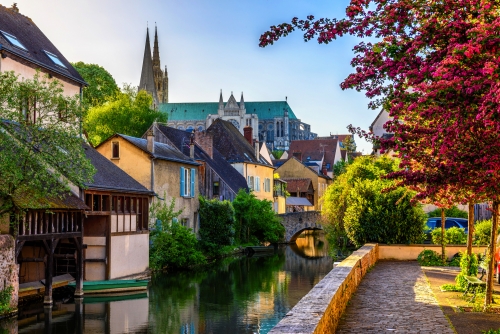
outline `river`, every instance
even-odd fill
[[[328,257],[328,246],[322,233],[310,231],[297,239],[296,245],[280,247],[274,254],[262,256],[228,258],[202,271],[169,273],[154,276],[147,293],[104,299],[100,297],[86,297],[81,301],[57,302],[53,308],[44,309],[42,305],[32,305],[22,310],[18,318],[0,324],[4,327],[18,327],[18,333],[114,333],[178,333],[183,334],[206,333],[266,333],[279,322],[292,307],[316,284],[332,269],[332,259]]]

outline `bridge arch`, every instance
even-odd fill
[[[308,230],[323,230],[323,226],[319,223],[320,219],[320,212],[316,211],[307,211],[305,212],[295,212],[284,214],[279,215],[282,219],[282,224],[285,228],[285,241],[288,243],[294,243],[297,238],[303,231]]]

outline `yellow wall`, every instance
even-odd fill
[[[248,182],[248,176],[260,178],[260,190],[258,191],[254,188],[253,193],[255,194],[256,198],[261,200],[265,199],[273,202],[273,183],[274,167],[268,166],[249,163],[236,163],[231,165],[241,173]],[[270,183],[269,191],[265,191],[264,183],[266,178],[268,178]]]
[[[274,211],[279,214],[287,213],[286,212],[286,198],[283,196],[279,196],[274,199]]]
[[[0,59],[0,72],[13,71],[18,75],[19,75],[19,79],[31,79],[36,73],[35,69],[26,65],[20,63],[8,57],[6,58]],[[73,96],[79,94],[80,90],[80,85],[75,82],[71,82],[70,80],[61,78],[57,78],[54,76],[52,80],[59,80],[63,85],[64,95],[69,96]],[[42,71],[41,74],[45,74]]]
[[[291,178],[308,178],[312,180],[313,187],[314,191],[314,210],[321,210],[321,205],[320,200],[321,196],[325,193],[327,187],[331,182],[331,180],[320,176],[315,172],[309,168],[305,166],[294,158],[290,159],[280,167],[276,169],[276,173],[278,173],[282,179]]]

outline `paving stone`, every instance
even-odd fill
[[[364,277],[350,301],[337,329],[337,333],[434,333],[453,334],[454,332],[438,304],[420,266],[415,262],[378,262],[376,266]]]

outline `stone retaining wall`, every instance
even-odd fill
[[[329,273],[304,297],[299,302],[268,334],[301,333],[334,333],[338,325],[339,320],[351,296],[356,290],[362,278],[371,267],[377,262],[379,253],[378,244],[366,244],[338,265]]]
[[[17,308],[18,300],[18,291],[19,287],[18,272],[18,266],[15,262],[15,243],[13,237],[10,235],[0,235],[0,290],[2,290],[6,287],[13,286],[14,290],[12,294],[11,301],[11,307]]]
[[[379,259],[382,260],[410,261],[414,261],[423,250],[433,250],[440,254],[441,254],[441,245],[427,244],[398,245],[389,245],[379,244]],[[460,252],[466,252],[467,248],[466,245],[446,245],[446,254],[449,260],[456,254]],[[473,246],[472,252],[478,254],[484,254],[488,247],[489,246]]]

